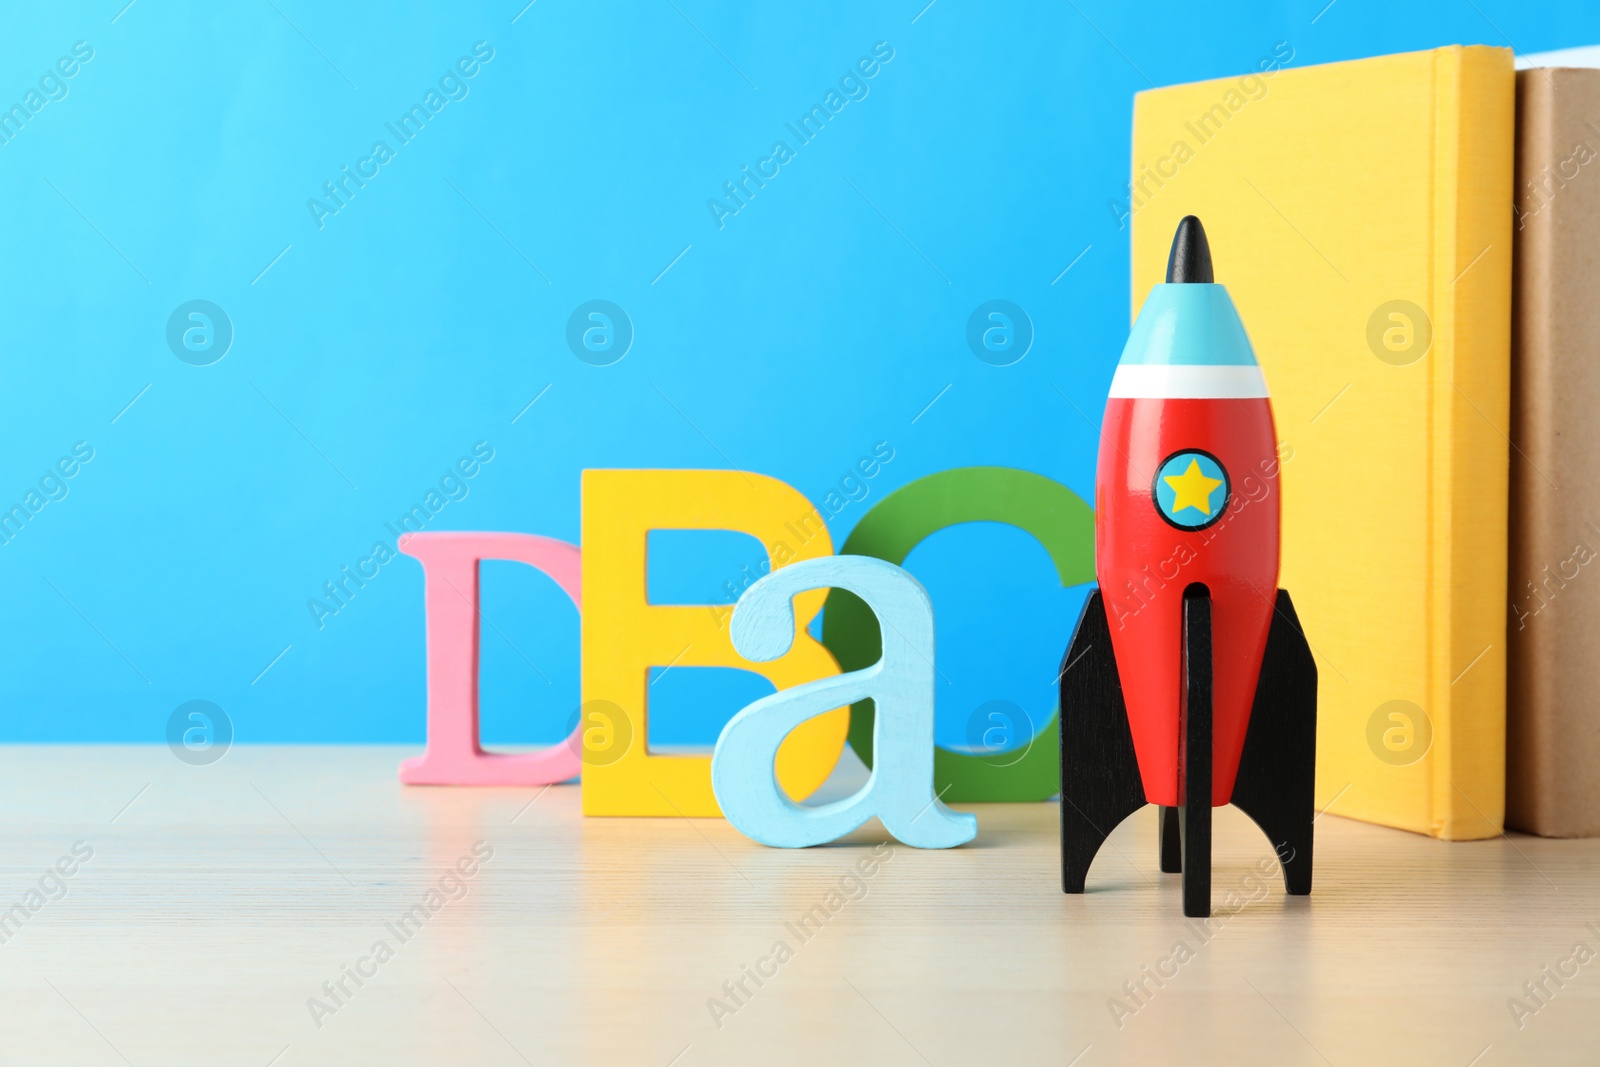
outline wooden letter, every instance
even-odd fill
[[[478,673],[479,647],[479,561],[487,558],[523,562],[553,578],[581,612],[579,547],[563,541],[520,533],[425,532],[405,534],[398,541],[399,550],[420,560],[424,566],[428,662],[427,746],[423,756],[402,762],[399,779],[408,784],[498,786],[533,786],[565,781],[579,775],[578,730],[564,742],[537,753],[512,755],[484,752],[479,743]]]
[[[648,752],[648,677],[651,666],[744,668],[762,674],[780,689],[838,674],[837,663],[822,645],[803,632],[786,654],[758,666],[739,658],[729,637],[727,605],[650,605],[646,596],[646,538],[650,529],[711,529],[744,531],[760,539],[779,574],[788,563],[832,554],[832,543],[814,506],[793,488],[772,477],[736,471],[650,470],[590,470],[583,472],[583,580],[586,602],[583,614],[582,688],[585,707],[606,708],[613,728],[590,730],[584,736],[583,808],[586,815],[713,817],[722,815],[711,786],[709,756],[653,755]],[[844,747],[849,710],[840,706],[797,729],[776,755],[777,778],[790,795],[804,799],[828,777]],[[821,588],[802,594],[796,607],[802,629],[820,610],[827,592]],[[818,531],[803,540],[790,528]]]
[[[721,734],[712,761],[711,780],[726,817],[745,835],[774,847],[805,847],[835,840],[877,815],[890,833],[910,847],[947,848],[968,842],[976,835],[977,817],[949,810],[933,792],[934,640],[932,605],[923,587],[899,566],[865,556],[838,556],[798,563],[759,580],[738,601],[731,624],[734,645],[748,660],[772,660],[787,653],[803,625],[791,608],[790,599],[816,589],[847,589],[866,604],[883,626],[882,657],[872,666],[836,677],[799,685],[753,702],[730,721]],[[871,698],[877,709],[874,730],[875,765],[869,784],[849,798],[812,808],[799,806],[784,795],[773,775],[774,756],[786,735],[835,706]]]
[[[861,518],[841,548],[840,554],[873,556],[898,565],[927,537],[953,525],[971,522],[1003,522],[1030,533],[1048,551],[1063,587],[1094,581],[1094,515],[1088,504],[1066,487],[1041,475],[1009,468],[971,467],[952,469],[925,476],[887,495]],[[935,788],[941,797],[954,802],[1044,801],[1060,791],[1057,751],[1059,744],[1059,717],[1040,708],[1037,721],[1043,724],[1021,753],[997,760],[994,753],[968,753],[937,747],[934,756]],[[878,628],[869,610],[847,593],[831,592],[824,612],[823,641],[845,671],[865,666],[879,658]],[[872,743],[875,711],[870,701],[852,706],[849,742],[869,768],[875,764]]]

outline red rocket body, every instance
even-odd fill
[[[1177,807],[1182,799],[1180,752],[1183,680],[1182,612],[1185,590],[1203,584],[1212,601],[1213,681],[1212,805],[1225,805],[1232,795],[1277,594],[1280,527],[1279,461],[1272,413],[1263,378],[1231,300],[1222,286],[1213,284],[1156,285],[1139,316],[1113,383],[1103,423],[1097,470],[1096,567],[1142,784],[1148,803]]]

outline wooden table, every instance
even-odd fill
[[[1056,805],[977,805],[981,831],[974,845],[941,854],[887,846],[871,827],[841,845],[804,851],[765,850],[718,820],[583,819],[575,785],[540,790],[403,788],[395,776],[405,748],[236,747],[214,766],[183,765],[162,746],[0,748],[4,846],[0,910],[0,1062],[61,1065],[586,1064],[692,1067],[703,1064],[1043,1065],[1135,1063],[1426,1064],[1600,1063],[1600,957],[1565,963],[1567,976],[1535,1012],[1522,987],[1569,958],[1579,941],[1600,953],[1600,843],[1520,837],[1454,845],[1327,816],[1319,820],[1315,895],[1287,901],[1276,882],[1252,896],[1251,866],[1272,856],[1266,840],[1234,809],[1218,813],[1214,917],[1208,930],[1180,917],[1177,878],[1157,873],[1153,811],[1139,814],[1113,834],[1080,898],[1059,893]],[[1529,1009],[1518,1021],[1507,1002],[1520,995]]]

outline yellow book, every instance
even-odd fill
[[[1163,277],[1171,236],[1183,214],[1199,215],[1209,235],[1217,281],[1228,286],[1254,343],[1271,393],[1284,462],[1281,584],[1293,597],[1319,668],[1317,803],[1334,813],[1458,840],[1500,834],[1504,811],[1507,506],[1514,74],[1508,49],[1452,47],[1146,91],[1135,99],[1131,196],[1133,309]]]

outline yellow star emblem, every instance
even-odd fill
[[[1210,495],[1215,489],[1223,484],[1222,480],[1208,477],[1203,473],[1197,459],[1191,458],[1190,465],[1182,475],[1164,476],[1163,480],[1175,491],[1175,499],[1170,511],[1175,514],[1187,507],[1194,507],[1204,515],[1211,516]]]

